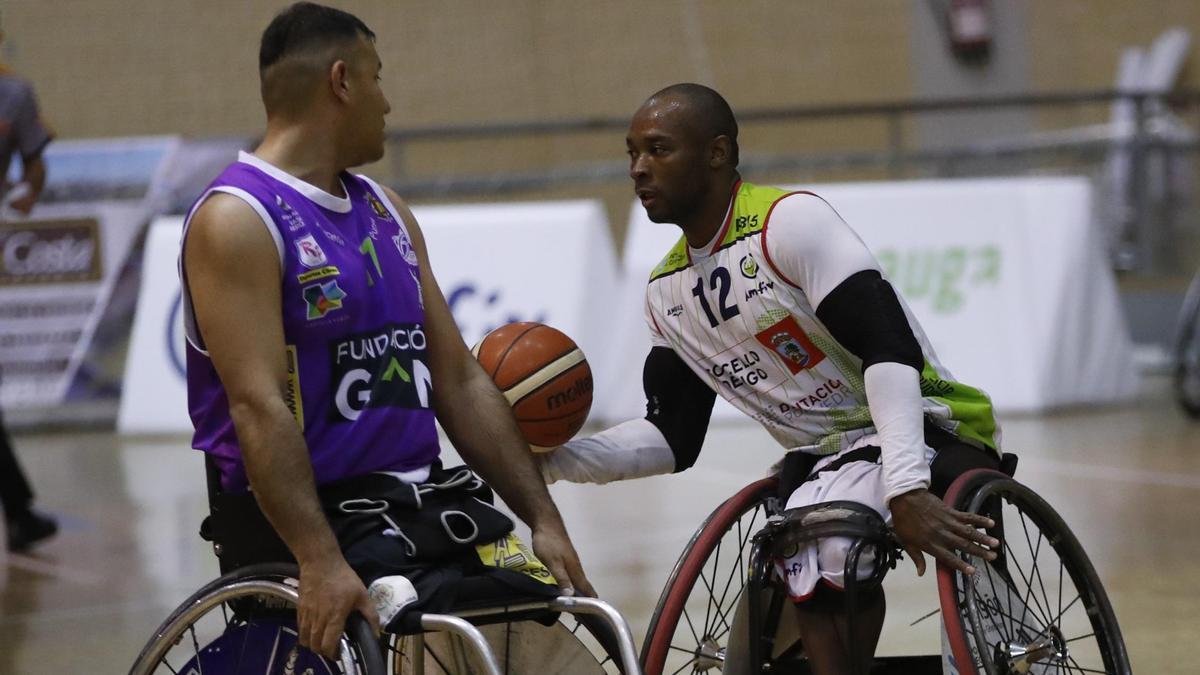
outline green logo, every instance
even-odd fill
[[[744,277],[751,279],[756,277],[758,270],[758,266],[752,255],[746,255],[741,258],[740,263],[741,272]]]
[[[394,356],[390,361],[389,365],[381,379],[386,382],[390,382],[393,378],[397,376],[406,383],[411,383],[411,375],[401,366]]]
[[[942,314],[952,314],[961,310],[972,290],[988,286],[996,287],[1001,279],[1003,262],[1000,248],[994,245],[986,245],[979,247],[950,246],[943,248],[928,248],[904,250],[884,249],[877,254],[885,273],[903,297],[910,301],[928,301],[935,312]]]

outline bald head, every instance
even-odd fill
[[[730,158],[732,167],[736,167],[738,162],[738,146],[737,142],[738,126],[732,110],[727,102],[718,92],[706,86],[693,83],[680,83],[663,88],[648,98],[642,106],[641,110],[662,107],[674,108],[685,122],[687,130],[690,134],[694,134],[697,141],[707,142],[719,136],[725,136],[729,138],[732,150]]]
[[[260,45],[259,64],[262,97],[268,116],[304,110],[328,74],[329,68],[338,60],[351,64],[367,55],[375,35],[360,19],[344,11],[310,2],[297,2],[279,13],[264,31]]]

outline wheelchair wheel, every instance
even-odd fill
[[[148,675],[152,673],[203,673],[212,675],[310,673],[317,675],[382,675],[386,672],[379,643],[365,620],[357,614],[351,616],[341,642],[341,653],[336,661],[327,660],[299,646],[295,623],[295,607],[298,584],[294,567],[285,565],[256,565],[232,572],[203,587],[184,602],[166,619],[142,651],[130,671],[130,675]]]
[[[724,671],[724,656],[737,607],[747,580],[751,538],[767,521],[767,500],[775,494],[777,483],[776,478],[767,478],[748,485],[716,509],[700,527],[683,552],[671,573],[651,619],[643,646],[641,661],[646,675],[658,675],[685,672],[691,673],[720,672]]]
[[[1116,675],[1130,673],[1129,660],[1115,615],[1095,570],[1074,535],[1050,505],[1026,487],[1000,472],[979,468],[961,475],[947,491],[946,502],[959,510],[983,514],[997,522],[991,534],[1003,542],[995,562],[963,555],[978,571],[970,578],[939,564],[938,583],[942,612],[953,661],[960,675],[1028,673],[1104,673]]]
[[[1200,273],[1191,284],[1182,308],[1177,336],[1175,360],[1174,386],[1177,399],[1182,407],[1191,417],[1200,418]]]

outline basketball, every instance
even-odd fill
[[[506,325],[491,331],[473,348],[472,352],[512,406],[521,432],[535,451],[543,451],[559,446],[572,438],[585,423],[592,403],[593,380],[591,370],[583,353],[570,337],[552,327],[533,322],[521,322]]]

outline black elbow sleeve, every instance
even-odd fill
[[[875,363],[892,362],[909,365],[921,373],[924,365],[924,356],[893,287],[875,270],[864,270],[851,275],[826,296],[816,310],[817,316],[837,341],[862,360],[864,370]]]
[[[653,347],[646,360],[643,375],[643,383],[647,401],[647,419],[661,431],[674,455],[676,474],[691,467],[698,457],[705,438],[716,394],[673,350],[665,347]]]

